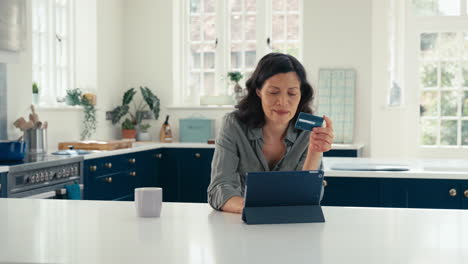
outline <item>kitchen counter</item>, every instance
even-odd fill
[[[8,172],[9,171],[9,167],[7,166],[0,166],[0,173]]]
[[[0,199],[0,209],[3,215],[0,219],[2,230],[0,237],[0,263],[163,263],[167,264],[178,263],[309,263],[326,264],[347,263],[351,264],[382,263],[468,263],[468,210],[434,210],[383,208],[323,207],[326,222],[322,223],[250,226],[243,223],[239,215],[214,211],[206,204],[163,203],[161,218],[137,218],[133,202],[111,202],[21,199]]]

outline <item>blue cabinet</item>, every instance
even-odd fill
[[[0,197],[7,197],[7,187],[6,189],[7,183],[7,173],[0,173]]]
[[[324,181],[325,191],[321,204],[328,206],[371,206],[375,207],[381,205],[381,199],[380,195],[381,183],[379,179],[371,178],[326,177]]]

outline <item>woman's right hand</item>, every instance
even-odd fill
[[[234,196],[227,200],[227,201],[223,206],[221,209],[222,211],[240,214],[242,213],[244,206],[244,198],[243,198],[239,196]]]

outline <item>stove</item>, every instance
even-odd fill
[[[9,170],[7,176],[2,179],[1,186],[5,186],[0,189],[0,197],[17,198],[59,198],[64,192],[64,186],[69,184],[78,183],[82,184],[83,156],[60,156],[44,154],[38,154],[34,155],[27,155],[23,161],[13,162],[0,162],[0,166],[9,166]]]

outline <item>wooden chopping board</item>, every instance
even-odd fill
[[[74,149],[89,150],[113,150],[132,147],[134,141],[123,140],[105,141],[100,141],[91,140],[87,141],[64,142],[59,142],[58,146],[58,150],[69,149],[69,146],[73,146]]]

